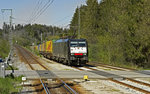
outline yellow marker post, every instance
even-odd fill
[[[87,81],[88,79],[88,75],[84,75],[84,80]]]

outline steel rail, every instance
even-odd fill
[[[22,56],[23,60],[26,61],[26,62],[32,70],[36,70],[33,68],[34,67],[30,65],[29,61],[25,58],[24,54],[21,54],[21,51],[19,47],[15,47],[18,49],[20,56]]]
[[[37,60],[33,54],[24,48],[23,48],[35,61],[44,68],[44,69],[49,70],[48,68],[43,65]]]
[[[150,87],[150,84],[143,82],[132,79],[128,78],[124,78],[126,79],[133,82],[143,85]]]
[[[47,87],[46,87],[41,79],[40,78],[40,82],[41,82],[44,89],[46,93],[47,94],[51,94]]]
[[[131,88],[138,91],[146,94],[150,94],[150,92],[140,88],[127,84],[113,79],[109,79],[110,81],[120,84],[129,88]]]
[[[59,79],[64,85],[64,88],[72,94],[78,94],[76,91],[66,84],[63,80]]]

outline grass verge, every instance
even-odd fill
[[[0,78],[0,94],[18,94],[19,90],[23,89],[22,88],[19,84],[20,84],[22,80],[21,81],[22,76],[16,77],[15,77],[11,74],[12,75],[7,75],[6,78]]]

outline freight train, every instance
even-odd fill
[[[34,50],[40,51],[39,52],[40,54],[49,59],[54,60],[58,62],[63,63],[69,65],[82,65],[87,63],[88,61],[88,45],[86,39],[60,39],[58,40],[53,40],[47,41],[43,43],[38,45],[39,46],[34,46]]]

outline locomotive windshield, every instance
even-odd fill
[[[72,47],[78,47],[78,42],[71,42],[70,45]]]
[[[85,47],[86,46],[86,42],[79,42],[78,46],[79,44],[79,47]]]
[[[78,42],[77,41],[75,42],[76,41],[71,41],[70,44],[71,47],[85,47],[86,46],[86,42],[85,41],[81,42],[82,41]]]

